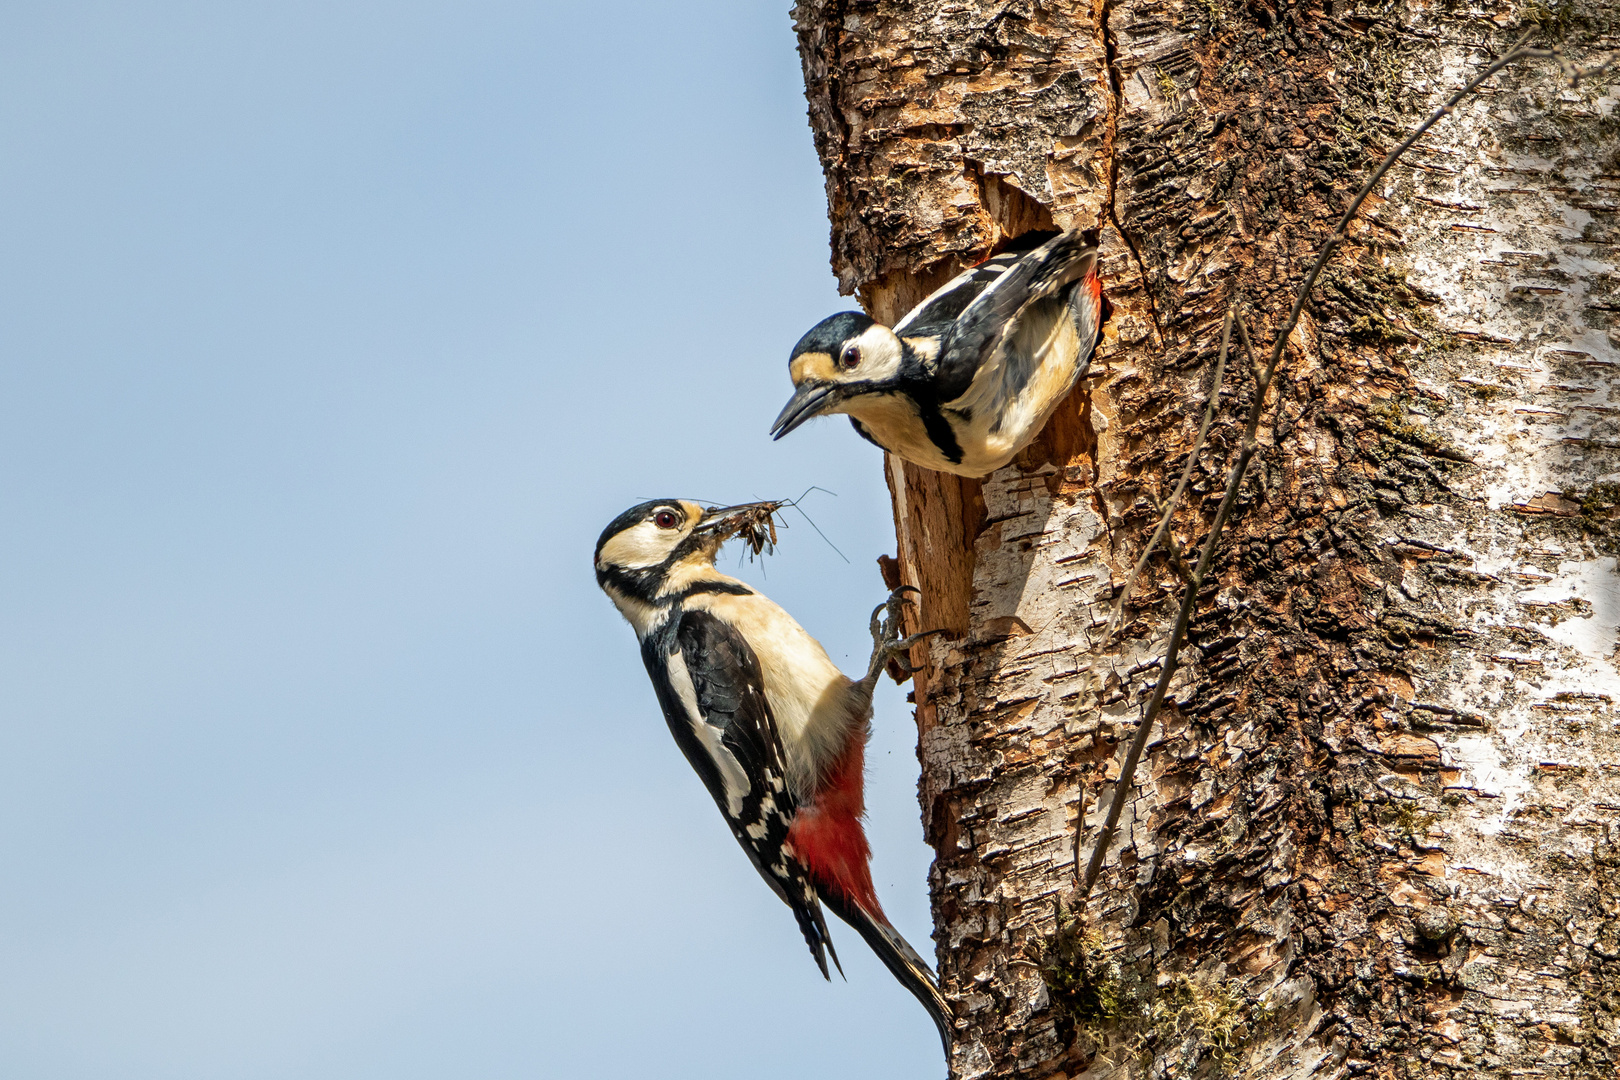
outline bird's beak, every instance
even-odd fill
[[[837,402],[836,392],[838,388],[835,384],[807,381],[798,387],[771,427],[772,440],[778,440],[808,420],[820,414]]]
[[[763,501],[707,510],[694,531],[700,533],[717,532],[727,536],[745,526],[757,518],[767,518],[784,504],[779,501]]]

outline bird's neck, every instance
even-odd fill
[[[662,602],[675,603],[695,593],[720,591],[725,592],[752,593],[751,589],[739,580],[717,570],[710,560],[690,560],[672,567],[664,576],[657,591],[657,598]]]

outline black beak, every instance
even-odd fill
[[[725,533],[735,528],[757,514],[767,515],[783,505],[780,501],[762,501],[707,510],[694,531],[698,533],[717,532]]]
[[[806,382],[798,387],[771,427],[772,440],[778,440],[808,420],[820,414],[838,400],[836,393],[838,387],[834,384],[815,382]]]

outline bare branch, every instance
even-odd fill
[[[1245,323],[1241,316],[1237,316],[1235,321],[1240,341],[1252,375],[1258,386],[1262,372],[1248,336]]]
[[[1227,486],[1181,603],[1155,688],[1116,778],[1105,821],[1097,836],[1081,885],[1081,896],[1088,895],[1104,863],[1138,763],[1162,706],[1174,673],[1194,606],[1257,445],[1256,435],[1270,387],[1294,328],[1325,264],[1348,235],[1348,227],[1375,186],[1403,154],[1488,79],[1517,60],[1539,58],[1563,60],[1560,51],[1524,48],[1534,30],[1521,37],[1511,50],[1462,87],[1384,158],[1357,192],[1327,240],[1301,286],[1282,325],[1278,328],[1266,366],[1260,371],[1238,456],[1229,472]],[[1221,358],[1225,359],[1236,300],[1230,302],[1223,332]],[[1240,322],[1239,333],[1247,346],[1247,332]],[[1167,529],[1168,513],[1159,528]]]
[[[1226,491],[1203,547],[1191,581],[1186,588],[1168,648],[1161,666],[1160,676],[1117,778],[1105,822],[1099,833],[1081,885],[1082,895],[1088,894],[1100,871],[1115,830],[1137,764],[1162,705],[1174,672],[1200,587],[1212,562],[1215,549],[1257,444],[1255,437],[1271,376],[1275,370],[1275,363],[1268,370],[1265,385],[1257,387],[1239,455],[1230,472]]]
[[[1173,529],[1165,531],[1164,542],[1167,553],[1170,557],[1167,562],[1171,570],[1184,582],[1191,582],[1192,577],[1190,568],[1186,564],[1182,548],[1176,538]]]
[[[1437,123],[1451,114],[1459,103],[1505,67],[1521,59],[1537,57],[1557,58],[1554,51],[1525,49],[1523,44],[1535,33],[1533,29],[1519,38],[1512,49],[1455,93],[1387,155],[1359,189],[1320,252],[1318,257],[1300,288],[1287,317],[1276,333],[1271,354],[1264,375],[1268,385],[1319,275],[1331,255],[1348,236],[1348,227],[1369,194],[1399,158]]]
[[[1228,305],[1223,326],[1220,350],[1200,427],[1181,477],[1163,509],[1160,521],[1127,579],[1116,601],[1101,639],[1104,644],[1114,634],[1120,623],[1124,604],[1157,546],[1168,534],[1170,522],[1176,507],[1184,493],[1197,462],[1218,404],[1229,347],[1237,294],[1235,289]]]
[[[1607,54],[1598,62],[1584,66],[1577,66],[1571,63],[1564,54],[1562,48],[1542,49],[1521,48],[1517,50],[1522,58],[1549,59],[1557,63],[1561,71],[1568,79],[1571,87],[1577,86],[1583,81],[1599,77],[1620,66],[1620,53],[1612,52]],[[1531,36],[1528,32],[1520,41],[1525,41]]]

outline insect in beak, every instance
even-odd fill
[[[708,510],[697,527],[696,532],[716,534],[721,541],[739,536],[755,556],[774,548],[777,539],[774,515],[785,503],[784,501],[763,501]]]

